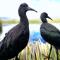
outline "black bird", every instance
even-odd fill
[[[60,49],[60,32],[56,27],[51,24],[48,23],[46,18],[48,18],[52,20],[48,15],[46,12],[43,12],[40,17],[42,22],[40,29],[41,35],[44,39],[44,40],[50,44],[51,44],[51,47],[50,52],[48,57],[50,57],[50,54],[52,49],[52,45],[56,48],[57,58],[57,60],[58,60],[58,49]],[[47,59],[49,60],[49,58]]]
[[[18,11],[18,12],[20,19],[20,23],[18,24],[7,33],[6,34],[4,38],[0,43],[0,60],[7,60],[12,58],[18,55],[19,52],[23,50],[26,46],[28,42],[29,38],[29,24],[26,14],[27,11],[31,10],[36,12],[38,12],[28,6],[26,3],[22,3],[19,8]]]

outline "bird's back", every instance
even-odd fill
[[[43,38],[49,43],[55,46],[56,47],[60,48],[60,31],[54,26],[48,23],[43,23],[40,28],[40,31]]]

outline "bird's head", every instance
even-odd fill
[[[29,7],[26,3],[22,3],[19,8],[18,10],[19,16],[22,14],[26,14],[27,11],[31,10],[37,12],[37,11]]]
[[[50,18],[46,12],[41,13],[41,16],[40,17],[43,22],[47,22],[46,18],[48,18],[52,20],[52,18]]]

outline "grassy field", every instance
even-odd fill
[[[14,24],[19,23],[19,20],[13,19],[15,20],[6,20],[8,21],[1,20],[2,22],[2,24]],[[40,24],[41,22],[41,20],[39,19],[33,19],[28,21],[30,22],[28,23],[33,24]],[[48,22],[55,23],[60,23],[60,18],[53,18],[53,21],[48,19]]]
[[[45,57],[48,56],[50,47],[50,45],[48,43],[44,44],[40,44],[37,40],[34,44],[28,43],[27,47],[19,53],[18,58],[21,60],[47,60],[49,59]],[[53,48],[50,56],[50,60],[56,60],[56,52],[54,46]],[[60,60],[60,52],[59,50],[59,54],[58,57],[59,55],[59,60]],[[13,60],[15,58],[11,59]]]

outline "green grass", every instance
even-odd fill
[[[19,20],[13,19],[15,20],[8,20],[6,21],[2,20],[2,24],[15,24],[19,23]],[[39,19],[33,19],[29,20],[29,23],[32,24],[40,24],[41,22],[41,20]],[[49,19],[48,18],[48,22],[53,23],[60,23],[60,18],[53,18],[53,21]]]
[[[10,20],[6,21],[2,20],[2,24],[15,24],[19,22],[20,21],[14,20]]]
[[[19,23],[19,20],[10,20],[6,21],[2,20],[2,24],[15,24]],[[32,24],[39,24],[41,22],[38,20],[29,20],[29,23]]]

